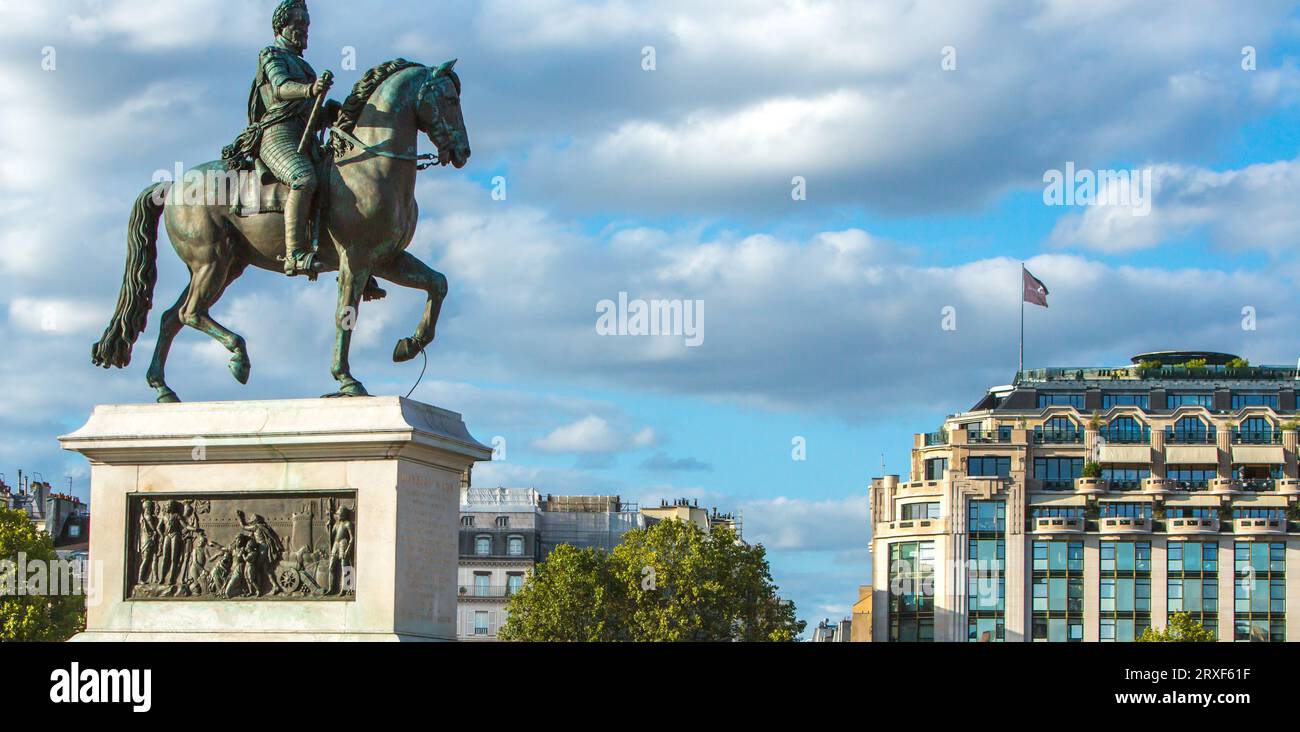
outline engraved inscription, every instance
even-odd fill
[[[341,491],[326,493],[206,494],[202,495],[140,494],[129,496],[128,517],[129,562],[127,597],[134,599],[271,600],[351,599],[355,594],[356,493]]]

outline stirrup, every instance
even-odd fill
[[[287,276],[295,276],[301,274],[307,274],[309,281],[315,281],[318,274],[316,258],[316,252],[299,250],[280,258],[285,264],[284,271]]]

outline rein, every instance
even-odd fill
[[[437,155],[430,153],[423,154],[397,153],[380,149],[376,147],[367,145],[350,133],[340,128],[330,127],[331,135],[338,135],[354,146],[374,155],[394,159],[417,162],[416,171],[423,170],[436,165]]]

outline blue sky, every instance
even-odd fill
[[[495,0],[444,3],[317,0],[307,60],[336,72],[338,96],[368,67],[397,56],[434,64],[456,56],[474,157],[465,169],[424,172],[417,192],[422,218],[412,251],[449,277],[451,291],[417,398],[462,412],[479,440],[506,439],[507,459],[475,471],[477,485],[532,486],[549,493],[615,493],[645,503],[682,495],[744,516],[746,537],[768,546],[776,580],[810,621],[844,614],[868,578],[866,484],[882,471],[906,473],[911,435],[974,403],[987,386],[1009,382],[1015,365],[1020,261],[1050,286],[1052,309],[1027,312],[1027,364],[1117,363],[1140,351],[1183,347],[1235,351],[1259,363],[1295,363],[1300,121],[1300,20],[1293,3],[1138,2],[758,2]],[[157,312],[125,371],[101,372],[87,358],[118,293],[128,206],[156,170],[211,160],[238,131],[258,49],[270,41],[271,0],[83,1],[0,3],[0,254],[8,285],[0,291],[0,336],[9,347],[0,367],[9,389],[0,404],[0,472],[34,471],[85,496],[89,472],[81,457],[59,452],[54,437],[78,427],[95,403],[151,400],[144,378]],[[254,370],[247,388],[229,379],[224,351],[196,331],[184,331],[173,350],[169,380],[184,399],[308,398],[331,390],[332,277],[313,284],[258,271],[244,276],[212,313],[248,339]],[[422,298],[391,286],[389,300],[361,309],[353,369],[373,393],[406,394],[420,365],[390,363],[392,343],[413,328]],[[618,295],[704,301],[705,342],[693,349],[674,339],[597,336],[595,303]],[[1070,162],[1083,169],[1151,169],[1155,194],[1149,216],[1112,206],[1045,207],[1042,175]],[[169,301],[183,284],[183,267],[164,243],[156,298]],[[1244,306],[1258,309],[1258,329],[1241,329]],[[956,308],[957,330],[940,329],[943,307]],[[491,200],[493,177],[506,178],[507,200]],[[793,177],[807,181],[807,200],[791,199]],[[792,460],[792,439],[806,440],[807,460]],[[1242,68],[1244,46],[1255,48],[1255,69]]]

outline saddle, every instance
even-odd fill
[[[242,218],[274,213],[283,214],[285,201],[291,188],[274,177],[258,157],[252,166],[258,186],[240,186],[230,208],[232,215]],[[309,237],[314,251],[319,249],[319,233],[323,228],[323,221],[327,211],[329,195],[328,173],[333,161],[332,153],[316,157],[316,169],[318,177],[322,184],[318,185],[310,205]],[[363,290],[363,301],[383,300],[387,293],[381,288],[374,276],[369,276]]]
[[[281,182],[267,169],[259,157],[252,168],[257,186],[241,185],[231,206],[231,214],[243,218],[272,213],[283,213],[286,200],[290,189],[287,185]],[[318,223],[324,211],[327,195],[328,168],[332,161],[328,159],[316,159],[315,166],[318,180],[322,181],[312,199],[311,208],[313,227]]]

